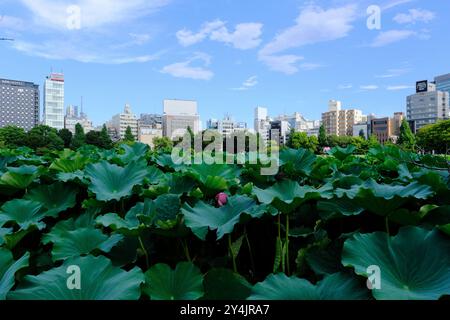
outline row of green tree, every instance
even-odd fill
[[[441,154],[446,154],[450,152],[450,120],[440,121],[438,123],[426,126],[420,129],[416,135],[414,135],[406,119],[402,121],[398,139],[395,143],[403,149],[414,151],[433,152]],[[337,146],[342,147],[346,147],[350,145],[356,146],[358,152],[363,154],[370,148],[379,144],[377,138],[373,135],[366,139],[364,132],[360,132],[358,137],[345,136],[327,135],[324,126],[321,126],[318,137],[314,136],[309,136],[305,133],[296,132],[292,132],[287,145],[291,148],[304,148],[309,149],[314,152],[321,153],[327,147],[332,148]],[[392,144],[395,142],[387,142],[387,144]]]
[[[0,147],[13,148],[25,146],[36,150],[40,149],[61,150],[65,148],[77,149],[86,144],[106,149],[111,148],[114,144],[109,135],[105,124],[101,131],[92,131],[85,133],[81,125],[77,124],[75,128],[75,134],[66,129],[57,130],[44,125],[40,125],[27,132],[23,129],[13,126],[8,126],[0,129]],[[405,119],[401,125],[399,138],[396,143],[401,147],[408,150],[430,152],[442,154],[450,153],[450,120],[441,121],[435,124],[426,126],[419,130],[417,136],[413,134],[407,121]],[[362,154],[375,145],[379,144],[375,136],[371,136],[367,139],[362,131],[358,137],[327,135],[324,127],[321,125],[318,136],[309,136],[305,133],[292,132],[287,143],[289,148],[305,148],[317,153],[322,153],[324,148],[343,147],[350,145],[356,146],[358,152]],[[165,137],[154,139],[155,149],[170,152],[173,146],[173,142]],[[136,138],[132,133],[132,129],[128,126],[123,142],[136,142]]]
[[[101,131],[92,131],[85,133],[83,128],[79,123],[75,127],[75,135],[68,129],[58,130],[45,125],[40,125],[35,127],[28,132],[21,128],[14,126],[8,126],[0,129],[0,147],[12,148],[23,147],[28,147],[37,150],[42,149],[57,150],[61,150],[65,148],[77,149],[85,144],[96,146],[100,148],[109,149],[113,147],[113,142],[110,137],[105,124]],[[124,141],[131,142],[137,141],[133,135],[130,127],[127,127]]]

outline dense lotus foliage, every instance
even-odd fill
[[[354,154],[354,147],[332,149],[327,155],[317,156],[307,150],[282,149],[280,153],[280,172],[273,176],[260,175],[262,165],[191,164],[174,164],[169,154],[150,150],[146,145],[128,143],[107,151],[86,145],[76,151],[67,150],[39,155],[26,148],[0,150],[0,299],[91,300],[176,300],[217,299],[282,300],[445,299],[450,295],[450,164],[442,157],[410,153],[393,146],[377,146],[363,156]],[[370,266],[377,266],[380,272],[381,288],[371,287]],[[78,289],[67,284],[74,266],[79,269],[81,277]]]

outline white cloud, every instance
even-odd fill
[[[121,22],[126,20],[130,20],[150,13],[168,4],[171,0],[129,0],[125,1],[109,0],[20,0],[34,15],[35,21],[41,24],[61,30],[66,29],[67,24],[67,20],[70,15],[67,11],[67,8],[72,5],[79,6],[81,10],[81,26],[88,29],[100,27],[108,24]]]
[[[200,31],[194,34],[192,31],[185,29],[180,30],[176,34],[178,40],[181,45],[187,47],[203,41],[210,35],[213,30],[223,27],[226,24],[220,20],[214,20],[216,21],[208,22],[204,23]]]
[[[392,91],[397,91],[402,90],[415,88],[413,86],[407,85],[397,85],[395,86],[389,86],[388,85],[387,90]]]
[[[351,84],[342,84],[344,85],[339,85],[338,88],[340,90],[345,90],[352,89],[353,87],[353,85]]]
[[[296,64],[299,61],[303,60],[304,58],[300,56],[294,55],[280,55],[266,56],[259,54],[259,60],[266,64],[271,70],[281,72],[290,75],[294,74],[298,72],[299,68]]]
[[[253,87],[255,87],[258,83],[258,78],[257,76],[253,76],[244,81],[240,88],[233,88],[233,90],[240,91],[244,91],[248,90]]]
[[[273,70],[283,72],[287,74],[292,74],[297,73],[300,67],[295,63],[304,58],[300,56],[291,54],[287,55],[281,53],[287,50],[321,42],[336,40],[347,36],[353,28],[351,24],[356,18],[356,6],[352,5],[342,7],[334,8],[325,10],[317,6],[308,6],[301,11],[295,22],[295,25],[286,29],[281,32],[270,42],[263,47],[259,53],[259,59],[266,64]]]
[[[374,77],[379,78],[389,78],[398,77],[409,72],[411,70],[408,68],[396,68],[392,69],[388,69],[386,73],[381,75],[377,75]]]
[[[235,29],[232,33],[226,28],[226,23],[220,20],[216,20],[214,21],[204,23],[199,31],[195,33],[187,29],[183,29],[177,32],[176,35],[178,40],[181,45],[187,47],[201,42],[208,38],[213,41],[221,42],[232,45],[234,48],[244,50],[255,48],[260,45],[263,25],[260,23],[243,23],[236,25]]]
[[[17,41],[13,43],[13,48],[26,54],[52,60],[74,60],[79,62],[88,63],[111,64],[143,63],[159,59],[160,54],[135,56],[125,55],[106,54],[103,52],[94,51],[84,48],[76,46],[70,43],[66,43],[58,41],[48,41],[37,44],[24,41]],[[58,48],[58,50],[54,50],[54,48]]]
[[[427,23],[431,22],[435,17],[436,16],[434,12],[428,10],[416,9],[411,9],[406,13],[402,13],[398,14],[394,17],[394,21],[400,24],[415,24],[416,22],[420,22]]]
[[[4,15],[6,16],[0,16],[0,28],[5,29],[16,30],[20,30],[24,29],[25,24],[23,20],[19,18],[12,16],[8,16]]]
[[[212,71],[206,68],[211,62],[211,58],[209,55],[202,53],[197,53],[191,58],[185,61],[176,63],[169,65],[165,66],[161,71],[161,73],[168,74],[178,78],[187,78],[197,80],[209,80],[213,78],[214,74]],[[202,61],[202,66],[193,66],[193,63],[197,61]]]
[[[377,90],[379,87],[376,85],[361,85],[360,88],[362,90]]]
[[[259,37],[262,35],[262,31],[263,25],[260,23],[244,23],[236,25],[235,32],[230,33],[226,27],[224,26],[212,32],[209,38],[214,41],[225,42],[223,43],[231,44],[234,48],[244,50],[251,49],[259,46],[262,41]]]
[[[382,8],[382,10],[387,10],[395,7],[401,5],[409,3],[415,1],[413,0],[389,0]]]
[[[347,36],[352,28],[351,22],[356,18],[356,7],[352,5],[343,7],[325,10],[319,7],[313,6],[309,6],[302,10],[296,21],[295,25],[283,31],[276,36],[274,40],[267,44],[261,51],[261,55],[272,55],[286,50],[320,42],[335,40]]]
[[[417,33],[413,31],[409,30],[389,30],[391,31],[382,32],[375,38],[371,45],[373,47],[381,47],[400,41],[404,40],[416,35]]]

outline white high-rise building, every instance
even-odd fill
[[[289,122],[290,126],[290,128],[294,130],[296,132],[303,132],[308,134],[309,135],[315,135],[315,132],[318,132],[320,127],[320,120],[309,120],[307,119],[299,113],[297,112],[296,112],[292,115],[281,115],[275,118],[275,120],[284,121],[285,121]]]
[[[44,107],[43,124],[59,130],[64,128],[64,75],[60,73],[51,73],[45,81],[44,86]]]
[[[269,141],[270,135],[271,126],[270,119],[268,116],[268,109],[263,107],[257,107],[255,110],[254,128],[255,132],[259,134],[262,139],[266,142]]]
[[[120,137],[120,139],[124,139],[127,128],[130,127],[133,135],[137,140],[138,136],[138,120],[136,115],[132,113],[131,107],[129,104],[125,104],[124,112],[116,115],[107,123],[107,127],[113,132],[114,130]]]
[[[164,100],[163,105],[163,135],[172,139],[183,136],[189,127],[195,135],[201,130],[200,125],[200,117],[198,113],[198,105],[196,101],[182,100]]]
[[[407,97],[407,120],[411,123],[413,123],[413,130],[417,131],[426,125],[433,124],[440,120],[448,119],[450,115],[449,98],[449,92],[445,91],[440,91],[436,89],[436,84],[426,81],[420,81],[416,83],[416,93]]]

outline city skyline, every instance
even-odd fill
[[[127,5],[119,3],[120,13],[111,9],[111,2],[104,1],[105,6],[94,20],[92,12],[95,1],[71,1],[81,6],[81,29],[68,29],[65,10],[70,1],[49,2],[20,0],[16,2],[3,0],[0,23],[1,36],[15,38],[14,42],[0,44],[1,78],[22,80],[39,84],[42,96],[44,78],[52,70],[65,72],[65,105],[76,105],[83,95],[85,111],[96,125],[104,123],[128,102],[136,113],[162,113],[162,100],[172,98],[197,100],[203,128],[208,119],[230,114],[238,121],[253,123],[253,111],[256,106],[268,106],[271,115],[300,113],[309,119],[320,119],[330,99],[343,101],[344,107],[360,109],[366,114],[375,113],[379,116],[388,116],[397,111],[406,111],[406,96],[415,93],[414,83],[419,80],[433,80],[435,76],[448,73],[440,61],[445,61],[448,44],[442,41],[449,24],[442,13],[450,10],[450,4],[437,1],[386,0],[382,1],[316,1],[312,2],[287,0],[283,7],[273,3],[258,4],[262,10],[250,10],[257,4],[254,0],[243,3],[220,1],[215,3],[180,1],[133,1]],[[377,4],[382,10],[381,30],[367,29],[367,7]],[[31,28],[25,28],[24,20],[30,20]],[[184,15],[187,10],[193,14]]]

